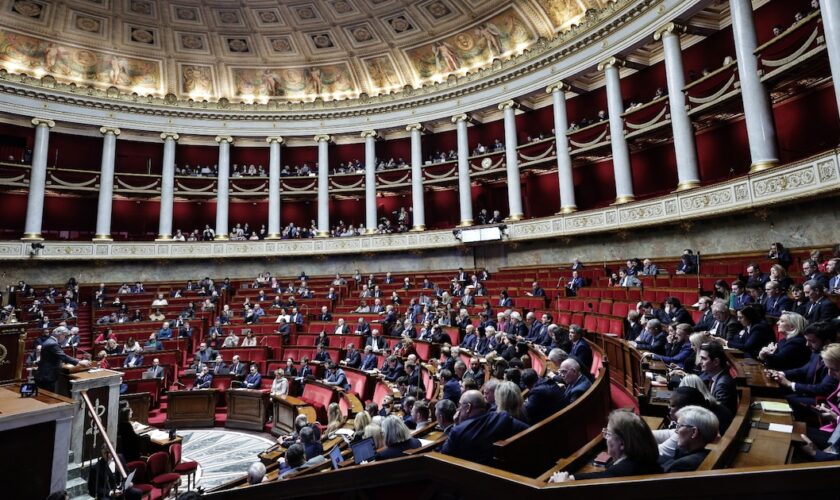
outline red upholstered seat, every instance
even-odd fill
[[[133,485],[134,488],[142,492],[142,498],[152,499],[152,493],[154,488],[151,484],[147,484],[146,469],[146,462],[141,460],[126,462],[126,471],[129,473],[134,472]]]
[[[198,462],[192,461],[182,461],[182,445],[179,443],[175,443],[170,446],[169,451],[170,458],[173,465],[173,472],[181,476],[187,475],[187,486],[188,490],[195,485],[195,476],[198,466]]]
[[[349,370],[345,370],[345,374],[350,385],[350,389],[360,400],[365,397],[367,389],[367,384],[369,379],[365,374]]]
[[[150,484],[156,488],[160,489],[164,497],[168,495],[170,489],[175,488],[177,495],[177,487],[180,482],[180,474],[171,472],[170,465],[170,458],[168,453],[163,451],[152,454],[149,458],[147,464],[147,473],[150,480]]]

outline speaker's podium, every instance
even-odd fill
[[[267,391],[239,388],[235,388],[227,390],[227,418],[225,426],[229,428],[234,428],[258,431],[262,431],[267,417],[268,404],[269,398]]]
[[[72,422],[78,406],[72,400],[43,390],[35,397],[22,398],[19,393],[20,386],[16,384],[0,386],[0,441],[2,448],[0,455],[0,476],[7,478],[3,483],[3,498],[16,499],[33,498],[44,499],[51,493],[65,490]]]
[[[215,410],[218,393],[217,389],[201,389],[197,390],[169,391],[167,395],[167,418],[165,424],[167,428],[188,427],[192,428],[199,427],[213,427],[215,420]]]
[[[58,393],[71,398],[79,407],[73,422],[71,448],[74,453],[74,461],[81,462],[99,458],[101,454],[100,449],[103,441],[93,419],[82,401],[82,391],[86,392],[95,412],[99,417],[112,443],[116,443],[117,437],[119,402],[119,389],[122,379],[122,373],[110,370],[90,368],[79,365],[63,368],[58,381]]]

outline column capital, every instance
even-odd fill
[[[332,141],[332,137],[330,135],[326,134],[321,134],[314,136],[313,140],[320,143],[321,142],[330,142]]]
[[[283,144],[285,141],[283,137],[279,136],[274,136],[272,137],[268,137],[266,138],[266,142],[270,144],[275,142],[279,144]]]
[[[165,132],[160,134],[160,138],[165,141],[165,140],[170,139],[177,141],[181,138],[180,137],[177,133],[173,132]]]
[[[552,84],[546,87],[546,92],[550,94],[554,93],[556,91],[565,92],[571,90],[571,86],[563,81],[561,81]]]
[[[605,60],[598,64],[597,69],[598,71],[602,71],[609,68],[620,68],[625,65],[625,61],[619,58],[613,56]]]
[[[424,129],[423,125],[419,123],[413,123],[415,124],[410,124],[406,126],[406,131],[412,132],[413,131],[420,131],[418,132],[423,133]]]
[[[373,138],[375,139],[379,137],[378,132],[375,130],[368,130],[360,132],[360,136],[363,138]]]
[[[462,121],[468,123],[472,123],[473,119],[471,115],[464,113],[460,113],[462,114],[455,115],[451,117],[451,122],[454,123],[458,124],[457,123]]]
[[[53,128],[55,126],[55,122],[53,120],[38,118],[34,118],[31,120],[31,124],[36,127],[40,125],[45,125],[49,128]]]
[[[110,133],[118,137],[121,133],[120,129],[115,127],[108,127],[104,126],[99,128],[99,130],[101,134],[106,135]]]
[[[658,41],[666,35],[674,34],[678,36],[679,35],[686,32],[686,27],[680,24],[672,22],[670,22],[657,29],[654,33],[654,39]]]
[[[516,101],[512,100],[508,100],[498,104],[498,109],[501,110],[505,110],[509,108],[516,109],[520,106],[519,105]]]
[[[229,136],[216,136],[215,139],[216,142],[222,144],[220,143],[224,142],[228,143],[233,145],[234,141],[233,137]]]

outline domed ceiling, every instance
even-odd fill
[[[355,98],[362,94],[374,95],[445,80],[449,75],[461,75],[520,53],[541,38],[550,39],[579,21],[588,9],[604,9],[608,0],[423,0],[419,1],[395,0],[172,0],[0,0],[0,66],[11,72],[54,76],[58,81],[117,88],[126,92],[160,95],[168,93],[197,100],[225,97],[235,100],[265,102],[271,99],[294,101]]]

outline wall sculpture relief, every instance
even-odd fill
[[[348,64],[344,63],[303,67],[277,68],[231,68],[235,96],[258,96],[295,98],[305,96],[327,95],[341,93],[357,93],[358,89]]]

